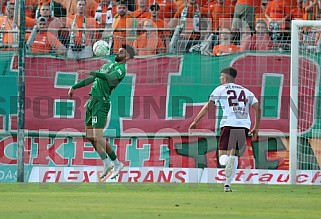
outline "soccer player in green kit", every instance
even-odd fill
[[[90,98],[87,103],[86,108],[85,122],[86,130],[86,138],[90,141],[102,160],[103,160],[104,166],[103,174],[101,175],[101,179],[103,178],[114,168],[111,178],[116,178],[124,166],[123,163],[118,160],[116,155],[111,146],[103,135],[103,130],[106,124],[108,114],[110,107],[110,96],[112,92],[125,76],[126,74],[126,70],[125,65],[128,60],[133,58],[135,54],[134,49],[130,46],[124,44],[119,50],[115,58],[115,62],[113,62],[102,65],[100,69],[96,71],[84,70],[79,70],[78,73],[90,75],[86,78],[73,85],[69,90],[68,94],[71,98],[74,94],[74,90],[88,85],[93,83],[89,94]],[[107,155],[108,155],[112,162],[108,161]]]

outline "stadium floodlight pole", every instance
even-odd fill
[[[24,182],[24,151],[25,125],[24,120],[25,122],[25,55],[26,51],[25,46],[26,21],[25,14],[25,0],[16,0],[15,4],[19,3],[20,16],[19,19],[19,24],[18,59],[18,106],[17,104],[18,116],[17,126],[18,128],[17,132],[18,146],[18,155],[17,176],[17,182]]]

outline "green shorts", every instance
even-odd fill
[[[90,98],[87,103],[86,108],[85,125],[87,126],[91,126],[94,128],[104,128],[106,124],[107,118],[108,113],[110,108],[110,100],[103,97],[90,97]]]

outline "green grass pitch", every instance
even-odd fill
[[[261,219],[266,218],[270,219],[279,218],[321,218],[321,186],[266,185],[251,185],[233,184],[233,193],[224,193],[222,184],[186,184],[164,183],[75,183],[1,183],[0,188],[0,219],[16,218],[25,219],[35,219],[42,218],[46,219],[73,218],[95,219],[102,218],[124,218],[128,219],[137,218],[141,219],[164,218],[182,219],[220,218],[224,219],[229,218],[256,218]]]

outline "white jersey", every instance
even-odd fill
[[[249,116],[250,106],[251,106],[259,101],[257,99],[252,92],[245,88],[237,84],[233,83],[229,83],[220,86],[215,89],[211,94],[209,100],[213,101],[216,106],[220,104],[223,110],[223,117],[220,123],[220,127],[228,126],[237,127],[244,127],[250,129],[251,125],[250,114]]]

